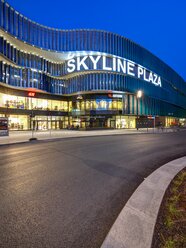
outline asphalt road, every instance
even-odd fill
[[[113,223],[126,202],[138,185],[154,170],[163,164],[175,158],[186,155],[186,132],[176,133],[128,135],[78,138],[74,138],[51,142],[43,142],[31,144],[24,144],[5,146],[0,146],[0,247],[7,248],[17,247],[22,248],[32,247],[37,248],[43,247],[82,248],[96,248],[100,246]]]

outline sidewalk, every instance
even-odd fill
[[[97,130],[87,131],[67,130],[62,130],[42,131],[34,131],[34,133],[33,137],[38,139],[39,140],[50,140],[63,138],[82,137],[98,136],[107,135],[116,135],[131,134],[160,133],[174,132],[174,130],[170,129],[159,130],[157,129],[148,129],[148,131],[145,127],[145,129],[138,129],[140,130],[132,129],[127,129],[107,130]],[[0,145],[18,143],[24,142],[28,142],[31,137],[32,139],[32,131],[11,131],[10,130],[9,135],[4,137],[0,136]]]

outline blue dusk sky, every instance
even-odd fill
[[[91,29],[98,29],[110,31],[124,36],[146,48],[161,59],[175,70],[186,80],[186,0],[113,0],[115,1],[107,0],[38,0],[8,0],[7,2],[11,5],[18,11],[32,20],[44,25],[56,28],[67,29],[80,29],[84,28]]]

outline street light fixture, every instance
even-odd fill
[[[140,90],[138,90],[137,93],[137,98],[141,98],[143,94],[144,93]]]
[[[138,112],[138,99],[140,99],[142,97],[143,93],[141,90],[138,90],[136,95],[137,99],[137,116],[136,127],[138,131],[138,117],[139,119]]]

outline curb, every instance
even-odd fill
[[[162,166],[156,170],[149,176],[139,186],[128,201],[119,215],[105,239],[101,247],[102,248],[150,248],[151,246],[154,230],[155,225],[161,203],[165,192],[170,183],[177,173],[183,169],[186,165],[186,156],[181,158],[174,160]]]

